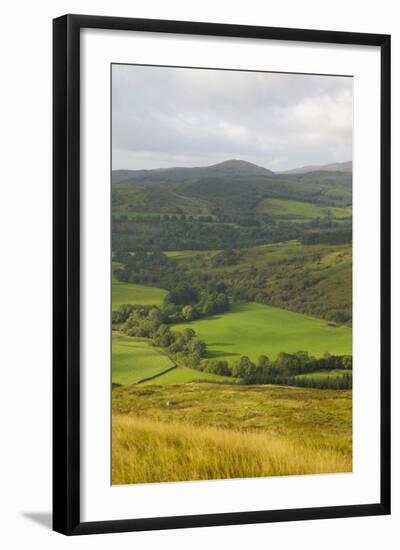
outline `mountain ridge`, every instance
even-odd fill
[[[231,159],[208,166],[188,167],[174,167],[150,169],[131,170],[127,169],[112,170],[112,183],[138,184],[165,183],[178,183],[186,181],[194,181],[199,179],[219,177],[240,177],[251,176],[278,177],[282,175],[297,175],[318,172],[331,172],[352,173],[352,161],[322,165],[313,165],[305,166],[285,171],[273,171],[269,169],[251,162],[239,159]]]
[[[218,177],[251,176],[266,176],[271,177],[276,176],[274,172],[268,169],[250,162],[238,159],[230,159],[216,164],[202,167],[175,167],[140,170],[131,170],[121,169],[112,171],[112,179],[113,183],[138,183],[139,181],[143,183],[177,183],[189,180],[193,181],[202,178]]]
[[[321,171],[328,172],[343,172],[348,173],[352,172],[352,161],[344,161],[346,162],[331,163],[323,165],[309,165],[284,171],[277,172],[280,174],[304,174],[308,173]]]

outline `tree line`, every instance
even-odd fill
[[[196,367],[203,371],[239,379],[245,384],[274,384],[297,385],[322,388],[329,387],[334,387],[338,389],[343,389],[351,387],[352,357],[348,355],[332,355],[327,353],[321,358],[316,358],[303,351],[292,353],[280,352],[274,362],[265,355],[261,355],[256,363],[246,356],[242,356],[230,366],[226,360],[205,360]],[[298,376],[318,372],[328,372],[339,369],[345,371],[343,375],[332,378],[325,377],[318,378],[304,377]]]
[[[141,247],[150,250],[200,250],[221,249],[229,247],[242,248],[256,245],[287,241],[295,239],[313,242],[351,243],[351,221],[339,223],[330,217],[318,218],[318,224],[312,220],[302,223],[298,223],[292,220],[275,220],[267,214],[227,215],[215,210],[219,216],[212,216],[164,215],[134,218],[130,219],[126,216],[112,217],[112,250],[131,250]],[[322,230],[330,229],[323,233],[313,233],[316,226]]]

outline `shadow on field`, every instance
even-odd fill
[[[211,343],[207,344],[208,347],[223,346],[230,346],[234,345],[232,343],[218,342],[213,342],[215,343]]]
[[[229,353],[229,352],[214,350],[216,351],[208,351],[208,352],[207,356],[210,358],[214,358],[223,356],[224,357],[228,357],[239,356],[240,354],[241,353],[233,352]]]

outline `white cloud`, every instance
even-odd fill
[[[278,171],[306,164],[319,164],[352,159],[352,79],[348,77],[263,73],[158,67],[113,65],[113,168],[154,168],[180,165],[184,166],[205,165],[233,158],[242,158]]]

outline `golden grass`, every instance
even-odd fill
[[[351,448],[345,450],[339,446],[319,445],[311,439],[302,441],[289,435],[280,435],[214,426],[200,426],[184,421],[164,421],[127,414],[119,414],[113,413],[112,469],[112,484],[122,484],[257,477],[283,475],[292,475],[348,472],[352,470]]]

